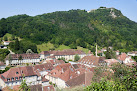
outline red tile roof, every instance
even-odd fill
[[[42,91],[42,85],[40,84],[38,85],[33,85],[29,86],[30,90],[31,91]]]
[[[8,78],[10,80],[8,81],[12,81],[16,80],[16,77],[19,78],[17,80],[21,80],[20,77],[22,78],[24,76],[32,76],[37,75],[34,71],[32,66],[26,66],[24,67],[12,68],[8,70],[9,71],[2,73],[4,74],[1,74],[0,78],[4,80],[6,83]],[[11,79],[14,78],[13,80]]]
[[[91,84],[92,79],[93,75],[93,72],[84,72],[84,73],[74,78],[67,81],[66,84],[70,87],[72,87],[80,85],[86,85],[86,86]]]
[[[49,80],[45,78],[45,76],[42,77],[42,82],[46,82],[49,81]]]
[[[47,86],[45,86],[43,87],[43,91],[55,91],[54,87],[51,85]]]
[[[90,56],[86,56],[79,60],[78,62],[81,63],[85,64],[98,66],[100,62],[101,64],[102,60],[103,62],[105,58],[103,57],[97,57],[92,55]]]
[[[109,63],[109,65],[112,65],[114,63],[118,63],[119,61],[115,59],[105,59],[104,61],[107,63]]]
[[[44,51],[40,53],[44,55],[50,54],[59,55],[71,55],[82,54],[86,54],[82,51],[80,50],[68,49],[64,49],[66,50],[58,51],[60,50],[56,51],[55,50],[53,51]]]
[[[118,59],[122,61],[126,61],[125,60],[127,56],[126,53],[122,53],[122,54],[117,56],[117,60]]]
[[[13,59],[18,60],[21,55],[22,59],[39,59],[40,55],[39,57],[39,54],[34,53],[32,54],[11,54],[6,57],[6,61],[7,60],[9,59],[9,56],[11,56],[11,59],[13,60],[15,60]]]
[[[34,67],[34,71],[38,71],[36,70],[40,71],[51,70],[53,69],[53,65],[50,63],[44,63],[46,64],[35,65]]]

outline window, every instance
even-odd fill
[[[18,80],[18,77],[15,77],[16,80]]]
[[[16,74],[19,74],[17,71]]]
[[[10,78],[7,78],[7,81],[10,81]]]
[[[14,78],[12,76],[12,81],[14,81]]]

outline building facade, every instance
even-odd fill
[[[35,54],[37,53],[33,54],[10,54],[6,57],[5,62],[6,60],[6,65],[13,65],[11,66],[20,65],[25,65],[27,63],[35,64],[40,62],[40,58],[39,54]]]

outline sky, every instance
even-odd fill
[[[0,0],[0,19],[2,18],[6,18],[10,16],[22,14],[26,14],[32,16],[41,15],[39,14],[49,13],[57,11],[67,11],[73,9],[79,9],[84,10],[84,9],[88,11],[90,10],[99,8],[101,6],[107,7],[108,8],[113,7],[119,10],[123,13],[123,15],[127,17],[131,20],[137,22],[137,0]]]

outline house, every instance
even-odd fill
[[[69,87],[67,84],[67,83],[69,80],[79,76],[85,72],[90,72],[90,70],[86,68],[83,68],[80,64],[76,64],[72,65],[69,63],[64,63],[66,64],[61,64],[55,67],[55,69],[54,69],[45,76],[46,80],[47,79],[51,82],[57,85],[58,88],[62,88]]]
[[[117,56],[117,59],[122,63],[129,65],[130,63],[130,65],[135,64],[137,63],[130,57],[132,56],[128,56],[126,53],[122,53],[122,54]]]
[[[41,59],[45,59],[49,56],[55,56],[56,59],[60,58],[64,57],[62,58],[65,58],[66,61],[73,60],[73,62],[76,54],[81,58],[84,58],[82,57],[86,56],[86,52],[85,54],[84,52],[80,50],[68,49],[64,49],[66,50],[58,51],[60,50],[56,51],[55,50],[53,51],[44,51],[40,53],[40,57]]]
[[[24,79],[22,78],[26,79],[26,83],[29,85],[32,85],[41,84],[41,77],[37,75],[32,66],[24,66],[26,67],[22,67],[12,68],[2,74],[0,74],[0,86],[3,88],[7,86],[13,87],[13,86],[17,85],[21,85],[21,81]]]
[[[60,64],[64,64],[65,62],[63,60],[59,60],[55,59],[53,60],[46,60],[46,63],[50,63],[54,66],[56,66]]]
[[[6,66],[3,62],[0,61],[0,70],[5,70]]]
[[[0,49],[7,49],[7,47],[3,45],[0,45]]]
[[[120,51],[118,50],[114,52],[117,54],[115,55],[120,55]]]
[[[9,45],[10,42],[13,42],[11,41],[3,41],[4,46],[5,45]]]
[[[105,65],[106,62],[104,61],[105,57],[97,57],[93,55],[89,55],[91,56],[86,56],[79,60],[78,63],[89,67],[95,67],[101,65]]]
[[[74,78],[67,81],[66,83],[67,87],[73,87],[83,85],[81,86],[86,86],[90,85],[93,77],[93,72],[84,72],[84,73]]]
[[[44,76],[48,74],[48,72],[49,72],[53,69],[53,65],[50,63],[44,63],[46,64],[34,65],[33,67],[34,71],[38,73],[37,74],[41,75],[39,76]]]
[[[18,65],[23,65],[27,63],[36,64],[40,62],[40,60],[39,56],[40,58],[39,54],[33,53],[31,54],[10,54],[6,57],[5,62],[6,62],[6,66],[9,65],[15,66]]]
[[[128,52],[127,55],[130,56],[137,56],[137,51],[131,51],[133,52]]]
[[[118,60],[114,59],[105,59],[104,61],[106,62],[106,66],[112,67],[111,66],[112,64],[120,62]]]

